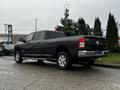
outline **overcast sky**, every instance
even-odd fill
[[[55,26],[60,24],[60,20],[62,16],[63,18],[65,6],[64,8],[66,0],[0,0],[0,32],[1,34],[4,30],[4,25],[2,24],[12,24],[14,29],[14,33],[27,33],[27,34],[34,31],[35,29],[35,18],[38,18],[38,30],[54,30]],[[108,15],[110,11],[115,16],[116,20],[120,22],[120,0],[68,0],[69,5],[70,4],[69,9],[70,7],[70,18],[71,18],[76,21],[77,21],[79,17],[83,17],[88,24],[92,27],[93,27],[95,17],[99,17],[102,23],[102,28],[105,29],[106,29],[107,19],[108,21]]]

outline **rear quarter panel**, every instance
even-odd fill
[[[52,39],[43,40],[44,46],[44,52],[49,54],[53,54],[51,55],[55,56],[57,48],[57,47],[62,46],[66,47],[69,52],[69,53],[72,59],[73,58],[77,57],[77,47],[78,41],[80,37],[84,37],[82,36],[73,36],[69,37],[64,37],[60,38]]]

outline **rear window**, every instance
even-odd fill
[[[45,34],[46,38],[45,36],[46,39],[51,39],[56,38],[65,37],[64,33],[62,32],[53,32],[49,31],[51,32],[47,31]]]

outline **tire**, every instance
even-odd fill
[[[16,63],[22,63],[23,61],[21,54],[21,52],[20,51],[16,51],[14,55],[14,60],[15,58]]]
[[[71,65],[70,59],[68,54],[65,52],[59,52],[57,55],[57,64],[59,69],[65,70],[70,69]]]

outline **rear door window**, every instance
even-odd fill
[[[41,40],[42,34],[41,32],[35,32],[34,37],[33,35],[33,40]]]
[[[64,33],[58,32],[51,32],[47,31],[45,37],[46,35],[46,39],[51,39],[56,38],[65,37]]]

